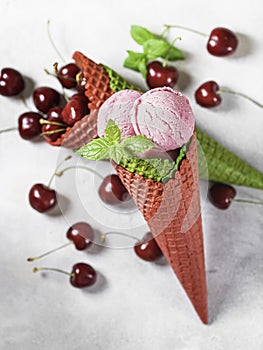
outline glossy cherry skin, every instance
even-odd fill
[[[30,140],[40,135],[41,131],[41,126],[39,122],[39,121],[42,117],[42,115],[38,113],[34,112],[27,112],[20,115],[20,116],[18,120],[18,127],[19,133],[22,138],[26,140]]]
[[[89,108],[88,110],[87,104],[80,100],[76,99],[70,99],[66,105],[63,109],[61,115],[62,120],[67,124],[70,126],[72,126],[86,115],[89,113]]]
[[[66,234],[67,238],[73,242],[77,250],[83,250],[89,247],[92,243],[94,236],[94,232],[92,228],[88,223],[82,222],[78,222],[73,225],[68,229]]]
[[[129,193],[128,192],[117,175],[113,174],[105,177],[102,182],[99,188],[98,193],[102,201],[106,203],[106,204],[115,205],[120,204],[120,202],[124,202],[130,199]]]
[[[87,106],[90,101],[89,100],[84,94],[80,93],[77,93],[73,95],[72,95],[70,99],[71,100],[78,100],[86,104]]]
[[[233,199],[236,195],[236,191],[232,186],[222,183],[214,183],[209,190],[209,199],[213,205],[220,209],[227,209],[230,205]]]
[[[24,80],[21,74],[16,70],[12,68],[4,68],[1,70],[0,83],[0,95],[7,96],[7,97],[14,96],[19,94],[24,90],[25,84]]]
[[[163,256],[162,252],[153,237],[151,233],[152,232],[148,232],[141,241],[134,246],[134,250],[137,256],[146,261],[152,262],[156,261],[162,257]]]
[[[220,27],[216,27],[218,28],[213,29],[211,33],[210,34],[209,39],[207,43],[207,49],[209,53],[215,56],[221,57],[223,56],[227,56],[232,54],[236,51],[238,44],[238,40],[236,35],[230,30],[226,28]]]
[[[60,68],[58,72],[58,79],[64,88],[71,89],[76,87],[77,83],[76,79],[76,75],[80,72],[80,70],[77,65],[73,63],[70,63]]]
[[[70,280],[71,285],[75,287],[80,288],[87,287],[92,285],[96,282],[97,276],[97,274],[93,267],[88,264],[84,263],[76,263],[72,268],[72,270]]]
[[[33,100],[36,107],[41,112],[46,114],[49,110],[51,108],[58,105],[60,100],[60,95],[57,91],[52,88],[48,87],[39,87],[34,90],[33,95]]]
[[[48,119],[46,120],[57,122],[63,123],[63,119],[62,121],[61,116],[62,108],[58,106],[56,106],[51,108],[50,108],[48,112],[46,118]]]
[[[218,93],[219,89],[219,85],[214,81],[208,81],[199,86],[198,88],[195,92],[195,97],[196,101],[200,106],[208,108],[212,108],[217,106],[222,102],[222,98],[220,93]]]
[[[166,86],[173,88],[177,81],[179,77],[179,75],[178,70],[174,67],[170,66],[166,66],[164,67],[161,63],[157,61],[153,61],[147,65],[147,72],[146,81],[149,88],[163,87]]]
[[[47,211],[55,206],[57,202],[56,194],[55,190],[53,190],[42,184],[38,183],[38,184],[33,185],[29,193],[29,200],[31,207],[38,211],[42,213]]]

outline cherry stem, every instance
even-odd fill
[[[120,232],[107,232],[109,233],[101,234],[100,239],[101,237],[101,242],[104,243],[106,239],[107,236],[110,235],[120,235],[126,237],[131,238],[137,241],[138,243],[139,241],[140,240],[136,237],[132,235],[126,233]]]
[[[224,93],[232,94],[243,97],[244,98],[250,101],[256,105],[261,108],[263,108],[263,104],[260,103],[254,99],[245,94],[239,92],[231,91],[233,90],[221,89],[219,90],[217,90],[218,95],[219,94]]]
[[[229,200],[232,202],[236,202],[245,203],[259,205],[263,205],[263,202],[253,201],[254,200],[240,199],[235,199],[233,198]]]
[[[18,130],[18,127],[11,127],[6,129],[0,130],[0,134],[3,133],[15,130]]]
[[[71,277],[75,276],[74,275],[74,273],[70,273],[66,271],[60,269],[47,267],[34,267],[33,270],[34,273],[40,271],[53,271],[57,272],[62,273]]]
[[[168,31],[171,28],[176,28],[181,29],[192,32],[196,34],[200,35],[204,37],[208,37],[210,36],[202,32],[195,30],[191,28],[179,25],[169,25],[165,24],[164,26]]]
[[[47,124],[50,125],[54,125],[58,126],[67,127],[67,125],[59,122],[51,121],[43,119],[40,119],[39,122],[41,125]]]
[[[55,170],[55,171],[52,175],[48,183],[47,187],[50,188],[50,186],[54,178],[55,177],[58,170],[61,165],[66,161],[72,158],[72,156],[70,155],[66,157],[63,161],[59,163]]]
[[[172,48],[172,47],[177,40],[182,40],[182,38],[177,36],[178,37],[175,37],[171,43],[171,46],[167,53],[167,54],[163,61],[163,64],[162,64],[164,68],[166,66],[168,61],[167,57],[168,57],[170,52]]]
[[[42,132],[40,135],[40,136],[49,135],[55,134],[61,132],[62,132],[66,130],[66,128],[62,128],[60,129],[53,130]]]
[[[72,169],[82,169],[87,170],[96,175],[103,180],[104,179],[103,176],[91,168],[84,166],[69,166],[62,170],[56,172],[55,175],[56,176],[62,176],[64,173],[65,172]]]
[[[66,61],[60,52],[57,48],[52,38],[50,30],[50,20],[48,20],[47,23],[47,29],[48,37],[50,41],[51,44],[58,55],[65,64],[66,62]]]
[[[40,259],[51,254],[68,246],[74,243],[71,241],[69,241],[69,242],[49,251],[40,255],[36,257],[31,257],[27,259],[28,262],[32,262],[36,260]]]
[[[68,78],[61,75],[57,73],[52,73],[50,72],[46,69],[44,69],[45,73],[54,77],[63,79],[64,80],[77,82],[77,80],[73,78],[68,77]]]

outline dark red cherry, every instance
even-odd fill
[[[236,191],[232,186],[222,183],[214,183],[209,190],[209,199],[213,205],[220,209],[227,209],[236,195]]]
[[[115,205],[128,200],[130,199],[129,193],[128,192],[117,175],[113,174],[105,177],[100,186],[98,191],[99,195],[103,202],[107,204]]]
[[[137,256],[146,261],[150,261],[151,262],[155,261],[159,259],[163,256],[162,252],[153,237],[151,233],[152,232],[148,232],[139,243],[138,243],[134,246],[134,250],[137,255]]]
[[[7,97],[12,96],[14,96],[20,94],[24,89],[25,85],[24,80],[21,74],[16,70],[12,68],[4,68],[1,70],[0,83],[0,95],[7,96]]]
[[[207,43],[207,49],[209,53],[215,56],[221,57],[230,55],[236,51],[238,44],[238,40],[236,35],[230,30],[226,28],[220,27],[216,27],[218,28],[213,29],[209,37],[209,39]]]
[[[203,107],[210,108],[218,106],[222,101],[221,94],[220,96],[219,89],[219,85],[214,81],[208,81],[199,86],[195,93],[195,97],[196,101],[199,105]]]
[[[94,232],[92,228],[88,223],[82,222],[78,222],[73,225],[68,229],[66,234],[67,238],[73,242],[77,250],[83,250],[89,247],[92,243],[94,236]]]
[[[40,135],[41,131],[41,126],[39,122],[39,121],[42,117],[39,113],[33,112],[28,112],[21,114],[18,120],[18,127],[19,133],[22,138],[26,140],[30,140]]]
[[[169,66],[163,66],[160,62],[156,61],[153,61],[147,65],[147,72],[146,81],[149,88],[163,87],[166,86],[173,88],[177,81],[179,77],[179,75],[178,71],[175,67]]]
[[[62,108],[58,106],[57,106],[50,108],[48,112],[46,118],[47,116],[47,120],[51,121],[58,122],[62,123],[64,121],[61,118],[61,116]]]
[[[86,104],[87,106],[90,101],[89,100],[84,94],[80,93],[77,93],[73,95],[72,95],[70,99],[71,100],[78,100]]]
[[[38,184],[33,185],[29,193],[29,201],[31,206],[36,210],[42,213],[47,211],[55,206],[57,202],[56,194],[55,190],[53,190],[46,186],[38,183]]]
[[[71,126],[72,126],[86,115],[89,113],[89,108],[88,110],[87,104],[82,101],[75,99],[70,99],[66,105],[63,109],[61,115],[62,120],[67,124]]]
[[[64,88],[71,89],[76,87],[77,83],[76,79],[76,75],[80,72],[80,70],[77,65],[73,63],[70,63],[62,67],[58,70],[58,79]]]
[[[93,267],[88,264],[84,263],[76,263],[72,268],[71,276],[70,279],[70,283],[75,287],[80,288],[87,287],[92,285],[96,282],[97,276],[97,274]]]
[[[63,127],[58,125],[48,124],[44,124],[42,127],[42,131],[41,136],[48,141],[53,142],[54,142],[66,131],[66,127]],[[57,130],[58,130],[58,132],[54,132]]]
[[[48,87],[39,87],[34,90],[33,95],[33,100],[35,105],[38,110],[46,114],[49,110],[51,108],[58,105],[60,100],[60,95],[57,91],[52,88]]]

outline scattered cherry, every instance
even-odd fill
[[[231,94],[243,97],[251,102],[261,108],[263,108],[263,104],[259,102],[245,94],[231,90],[225,89],[220,89],[218,84],[214,81],[208,81],[199,86],[195,93],[195,97],[196,101],[199,105],[203,107],[210,108],[218,106],[222,101],[221,94]]]
[[[238,46],[238,39],[235,33],[228,29],[223,27],[214,28],[211,32],[209,36],[206,34],[201,32],[184,26],[178,25],[165,25],[166,31],[172,28],[177,28],[189,31],[199,35],[201,35],[207,38],[208,36],[207,49],[211,55],[220,57],[232,55],[236,50]]]
[[[34,90],[33,95],[33,100],[35,105],[38,110],[46,114],[49,110],[51,108],[58,105],[60,100],[60,95],[57,91],[52,88],[48,87],[39,87]]]
[[[248,200],[250,199],[237,199],[235,198],[236,194],[236,191],[233,186],[227,184],[221,183],[215,183],[210,187],[209,192],[209,199],[213,205],[220,209],[227,209],[233,201],[234,202],[239,202],[243,203],[259,205],[263,205],[263,202]]]
[[[26,140],[30,140],[40,135],[41,131],[41,125],[39,122],[42,117],[41,114],[34,112],[27,112],[20,115],[20,116],[18,120],[18,127],[19,133],[22,138]]]
[[[50,108],[48,112],[46,118],[48,119],[46,120],[57,122],[63,122],[63,119],[62,121],[61,116],[62,108],[58,106],[56,106],[51,108]]]
[[[223,56],[227,56],[232,54],[236,51],[238,44],[238,40],[236,35],[230,30],[226,28],[221,27],[217,27],[212,30],[209,37],[207,44],[207,49],[210,54],[214,56],[222,57]]]
[[[195,93],[195,97],[196,101],[199,105],[203,107],[210,108],[218,106],[221,102],[222,100],[221,95],[218,93],[219,89],[219,85],[214,81],[208,81],[199,86]]]
[[[25,84],[24,80],[21,74],[16,70],[12,68],[4,68],[1,70],[0,83],[0,95],[7,96],[7,97],[14,96],[19,94],[24,90]]]
[[[151,232],[146,233],[146,234],[141,241],[134,246],[134,250],[137,255],[137,256],[146,261],[154,262],[161,258],[163,256],[162,252],[153,237]]]
[[[78,100],[86,104],[87,106],[90,101],[89,100],[84,94],[80,93],[77,93],[73,95],[72,95],[70,99],[71,100]]]
[[[222,183],[214,183],[209,190],[209,199],[213,205],[220,209],[227,209],[230,205],[233,199],[236,195],[236,191],[232,186]]]
[[[83,93],[85,90],[85,86],[87,82],[85,77],[84,76],[82,72],[79,72],[76,77],[77,83],[77,90],[79,93]]]
[[[55,190],[51,189],[43,184],[38,183],[38,184],[33,185],[29,193],[29,200],[31,207],[38,211],[42,213],[47,211],[54,207],[56,205],[57,201],[56,194]]]
[[[105,177],[102,182],[100,186],[98,191],[99,195],[103,202],[113,205],[120,204],[120,202],[124,202],[130,199],[129,193],[128,192],[117,175],[116,174],[112,174]]]
[[[84,263],[78,263],[73,266],[71,275],[70,279],[70,283],[75,287],[80,288],[87,287],[93,285],[96,281],[97,277],[97,273],[91,265]]]
[[[53,271],[65,274],[70,276],[70,282],[72,286],[79,288],[88,287],[92,285],[96,282],[97,277],[97,273],[96,272],[92,266],[86,263],[81,262],[74,265],[73,264],[72,270],[70,273],[59,269],[46,267],[35,268],[34,267],[33,272],[44,271]]]
[[[67,124],[70,126],[72,126],[90,112],[89,111],[89,110],[86,103],[79,99],[73,98],[72,100],[71,98],[63,109],[61,115],[62,120]]]
[[[162,63],[161,63],[157,61],[153,61],[147,65],[147,72],[146,81],[149,88],[163,87],[166,86],[173,88],[177,81],[179,76],[178,70],[174,67],[170,66],[163,66]]]
[[[76,75],[80,72],[80,70],[77,65],[73,63],[70,63],[62,67],[58,70],[57,75],[58,79],[64,88],[71,89],[76,87],[77,83],[76,79]]]
[[[72,225],[67,231],[67,235],[66,233],[67,238],[73,242],[77,250],[83,250],[89,247],[92,243],[94,236],[94,232],[92,228],[88,223],[83,222],[79,222]]]

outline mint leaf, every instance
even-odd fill
[[[91,141],[91,142],[85,145],[75,152],[79,155],[87,159],[91,160],[95,160],[108,159],[108,151],[111,145],[109,141],[105,138],[103,137]]]
[[[154,39],[158,38],[159,37],[145,28],[140,26],[134,25],[132,25],[131,28],[130,32],[132,37],[134,41],[140,45],[143,45],[147,40]]]
[[[121,138],[121,131],[117,124],[111,119],[107,123],[105,131],[106,137],[110,142],[119,142]]]
[[[124,63],[124,67],[137,71],[141,71],[140,70],[139,66],[142,64],[145,64],[146,60],[146,56],[144,53],[140,53],[129,50],[127,50],[128,54],[128,56],[125,60]]]
[[[123,155],[126,157],[133,157],[137,155],[141,154],[147,151],[156,146],[152,141],[143,135],[135,135],[137,136],[133,136],[127,137],[122,141],[120,145],[122,149]]]
[[[147,74],[147,61],[146,57],[140,61],[138,65],[138,69],[144,78],[146,78]]]
[[[120,162],[123,156],[123,151],[120,146],[120,144],[116,144],[116,145],[111,146],[109,150],[109,158],[113,159],[117,164],[120,164]]]
[[[144,51],[144,52],[147,56],[147,57],[152,59],[160,57],[164,57],[167,53],[170,48],[171,45],[166,41],[162,39],[150,39],[143,45]]]
[[[170,46],[165,56],[160,56],[169,61],[171,61],[181,60],[185,59],[184,53],[179,49],[170,44]]]

